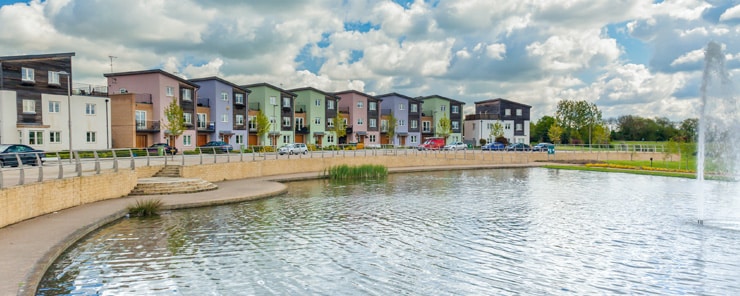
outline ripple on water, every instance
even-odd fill
[[[358,294],[378,295],[401,294],[421,295],[500,294],[726,294],[739,289],[736,279],[740,276],[740,232],[723,228],[701,227],[691,222],[696,212],[693,193],[679,179],[538,169],[512,169],[391,175],[386,182],[373,181],[338,185],[323,181],[292,182],[286,196],[232,205],[170,212],[157,219],[125,219],[88,236],[59,258],[44,278],[39,294],[137,294],[170,295],[236,294]],[[719,196],[709,203],[728,204]]]

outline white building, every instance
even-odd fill
[[[475,102],[475,114],[470,114],[465,116],[463,138],[466,143],[475,143],[475,145],[480,145],[480,139],[485,139],[487,143],[493,142],[496,136],[492,134],[492,127],[497,123],[501,125],[503,129],[503,135],[509,143],[522,143],[529,144],[530,140],[530,116],[531,106],[499,98],[490,100]]]

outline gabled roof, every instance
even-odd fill
[[[287,90],[290,92],[308,91],[312,91],[317,92],[326,96],[328,96],[333,97],[338,99],[338,97],[336,95],[317,89],[313,87],[301,87],[303,88],[298,88]]]
[[[377,98],[371,95],[361,92],[354,90],[344,90],[346,91],[335,92],[334,95],[338,95],[352,93],[367,97],[367,98],[376,99],[378,99]]]
[[[185,79],[179,76],[170,73],[160,69],[153,69],[149,70],[133,71],[126,72],[108,73],[104,74],[104,77],[109,77],[130,76],[139,75],[154,74],[158,74],[163,75],[176,80],[180,82],[191,86],[195,88],[200,88],[200,86]]]
[[[0,57],[0,61],[23,60],[42,59],[49,58],[70,57],[75,56],[75,52],[69,52],[67,53],[44,54],[31,55],[27,55],[9,56]]]
[[[420,98],[423,100],[431,99],[434,98],[438,98],[446,100],[464,105],[465,104],[464,102],[452,99],[438,95],[429,95],[431,96],[427,96]]]
[[[292,96],[297,97],[297,94],[293,93],[289,91],[273,85],[265,82],[261,82],[263,83],[258,83],[246,85],[241,86],[244,88],[266,87],[274,89],[280,92],[288,94]]]
[[[244,87],[240,86],[228,81],[216,76],[212,76],[210,77],[200,78],[190,79],[189,81],[196,83],[199,82],[213,81],[217,81],[230,86],[234,88],[237,88],[242,90],[248,93],[251,93],[251,91]]]
[[[390,93],[389,93],[376,96],[379,100],[383,100],[384,97],[388,97],[395,96],[409,100],[420,102],[420,100],[414,98],[401,94],[394,92]]]
[[[495,98],[497,99],[492,99],[481,101],[473,102],[477,105],[478,104],[490,103],[497,102],[507,102],[523,106],[531,108],[531,106],[517,102],[500,98]]]

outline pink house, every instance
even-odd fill
[[[380,132],[379,125],[380,119],[379,100],[373,96],[353,90],[344,91],[333,94],[340,98],[338,105],[340,112],[346,112],[348,116],[347,124],[348,130],[346,141],[348,143],[362,143],[367,147],[380,146]]]

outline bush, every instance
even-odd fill
[[[387,176],[387,167],[380,165],[373,165],[368,164],[357,166],[341,165],[333,166],[326,170],[325,174],[329,179],[334,180],[365,179],[372,179],[383,178]]]
[[[154,216],[158,215],[164,203],[159,199],[150,199],[148,200],[137,200],[135,204],[127,207],[127,209],[130,215],[136,217],[141,217]]]

